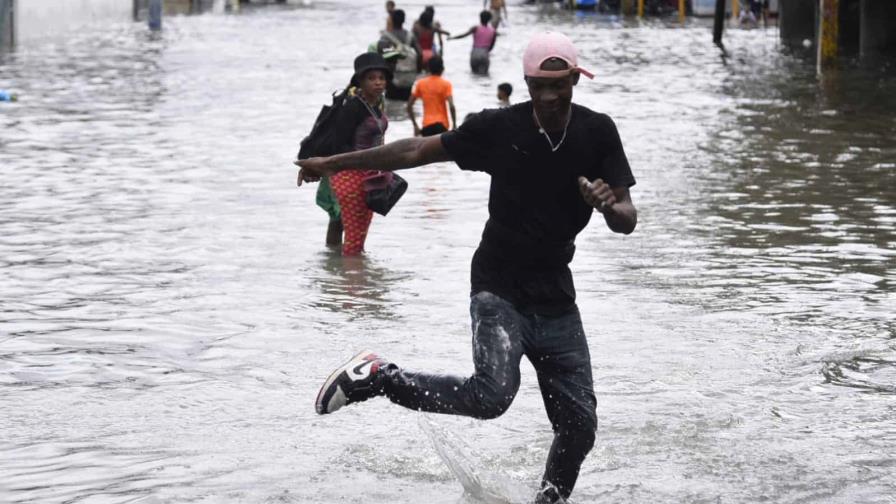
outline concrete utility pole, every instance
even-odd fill
[[[13,16],[14,8],[13,0],[0,0],[0,50],[13,45],[15,41],[14,32],[15,29]]]
[[[713,37],[714,43],[724,51],[724,48],[722,40],[726,7],[726,0],[716,0],[716,6],[714,18]]]
[[[149,0],[148,17],[149,17],[148,24],[150,30],[154,31],[158,31],[162,29],[163,0]]]
[[[819,23],[818,33],[819,41],[818,46],[817,69],[818,74],[822,75],[826,69],[836,66],[836,61],[838,53],[839,25],[839,0],[820,0]]]

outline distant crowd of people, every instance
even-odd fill
[[[498,37],[498,27],[509,18],[504,0],[484,0],[478,23],[462,33],[452,36],[435,18],[435,7],[427,5],[408,31],[406,13],[392,0],[385,2],[387,18],[379,39],[354,60],[355,71],[346,92],[345,101],[333,122],[338,124],[331,134],[337,147],[333,153],[347,152],[382,145],[388,122],[385,111],[385,99],[407,101],[406,110],[416,136],[433,136],[458,127],[452,83],[443,76],[445,42],[471,36],[470,69],[476,75],[488,75],[491,55]],[[365,181],[374,174],[358,171],[347,171],[322,179],[317,194],[317,204],[331,216],[325,241],[329,246],[341,246],[343,255],[357,255],[363,252],[373,213],[365,204]],[[501,83],[497,89],[498,107],[509,106],[513,87],[508,83]],[[414,108],[418,100],[422,102],[423,115],[419,121]]]
[[[758,26],[760,18],[765,25],[767,23],[770,4],[769,0],[746,0],[744,7],[741,11],[738,21],[742,27],[752,28]]]

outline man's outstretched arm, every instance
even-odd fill
[[[297,185],[301,185],[303,181],[317,181],[322,176],[329,176],[345,169],[392,171],[420,166],[436,162],[447,161],[452,159],[443,146],[439,135],[430,137],[402,139],[379,147],[336,155],[328,157],[320,157],[294,161],[294,164],[300,167],[298,175]]]

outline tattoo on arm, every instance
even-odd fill
[[[421,138],[408,138],[389,143],[380,147],[347,153],[330,158],[336,171],[349,169],[358,170],[371,170],[392,171],[411,168],[435,162],[451,160],[442,146],[439,136]]]

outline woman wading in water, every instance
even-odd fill
[[[335,122],[333,139],[337,139],[338,152],[351,152],[383,145],[385,132],[388,126],[388,119],[384,111],[384,91],[393,74],[382,56],[376,53],[364,53],[354,60],[355,71],[348,91],[349,95]],[[373,212],[367,207],[363,180],[373,172],[363,170],[350,170],[330,175],[329,181],[341,211],[341,221],[344,233],[342,248],[343,255],[359,255],[363,250]]]

